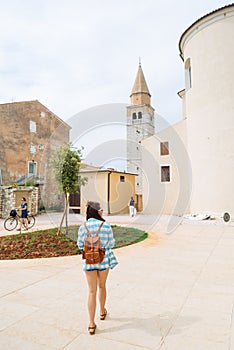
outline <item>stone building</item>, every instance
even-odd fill
[[[208,214],[221,215],[226,211],[234,216],[234,203],[233,199],[234,187],[233,177],[234,173],[234,47],[234,3],[207,14],[192,24],[182,35],[179,42],[180,55],[183,61],[185,80],[185,88],[178,93],[182,100],[183,106],[183,117],[181,121],[143,141],[144,149],[152,156],[144,159],[144,170],[147,175],[144,184],[144,209],[146,213],[160,213],[181,215],[185,212],[195,214]]]
[[[27,206],[30,213],[31,214],[36,215],[38,212],[38,200],[39,188],[34,186],[30,186],[24,187],[20,186],[14,187],[4,186],[0,186],[0,218],[4,218],[8,217],[11,210],[20,206],[22,197],[25,197],[27,201]]]
[[[69,142],[69,138],[70,126],[67,124],[37,100],[33,101],[29,101],[0,104],[0,122],[1,126],[0,133],[0,179],[1,185],[9,185],[15,183],[19,185],[32,184],[37,185],[40,189],[40,195],[45,206],[49,207],[57,204],[59,198],[50,175],[52,171],[48,171],[49,167],[49,161],[54,150],[62,144]]]
[[[142,147],[141,142],[148,137],[154,135],[155,131],[154,109],[151,105],[151,97],[144,75],[144,74],[140,63],[137,74],[130,96],[131,100],[131,104],[127,108],[127,171],[131,173],[137,174],[136,181],[136,189],[137,207],[138,211],[142,211],[142,183],[143,179],[142,162]]]

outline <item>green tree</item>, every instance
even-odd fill
[[[69,196],[77,191],[78,187],[85,184],[88,180],[85,178],[81,178],[79,175],[80,168],[82,157],[82,149],[78,149],[74,147],[69,143],[61,146],[57,149],[53,156],[51,160],[51,164],[53,168],[54,172],[54,178],[58,185],[59,191],[64,194],[65,198],[65,205],[64,210],[59,228],[57,234],[60,234],[64,219],[66,216],[66,232],[68,232],[67,214],[69,203]]]

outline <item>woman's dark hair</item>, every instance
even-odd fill
[[[26,201],[26,198],[24,197],[22,197],[22,200]]]
[[[93,218],[101,221],[105,221],[101,216],[98,211],[101,209],[100,204],[96,202],[88,202],[87,206],[86,215],[86,220],[91,219],[89,218]]]

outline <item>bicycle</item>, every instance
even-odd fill
[[[4,228],[9,231],[10,231],[14,230],[17,226],[20,220],[20,216],[17,212],[16,209],[12,209],[8,218],[5,219],[4,224]],[[28,229],[32,228],[34,226],[35,222],[35,217],[31,214],[28,213],[28,218],[27,216],[28,224]],[[26,230],[25,222],[23,222],[23,226],[25,227]]]

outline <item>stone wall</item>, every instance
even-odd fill
[[[46,208],[57,207],[62,204],[53,177],[53,169],[51,168],[50,161],[54,153],[60,146],[69,142],[70,126],[63,121],[46,107],[36,100],[34,101],[28,101],[0,104],[0,118],[1,122],[0,137],[0,171],[2,175],[2,183],[0,185],[9,186],[19,185],[24,186],[32,185],[40,186],[41,193],[41,197],[43,204]]]
[[[20,201],[22,197],[25,197],[28,205],[28,209],[31,214],[36,215],[37,215],[38,211],[38,188],[36,187],[31,186],[27,187],[19,186],[21,187],[14,187],[0,186],[0,217],[4,218],[8,217],[11,210],[12,209],[20,206]]]

